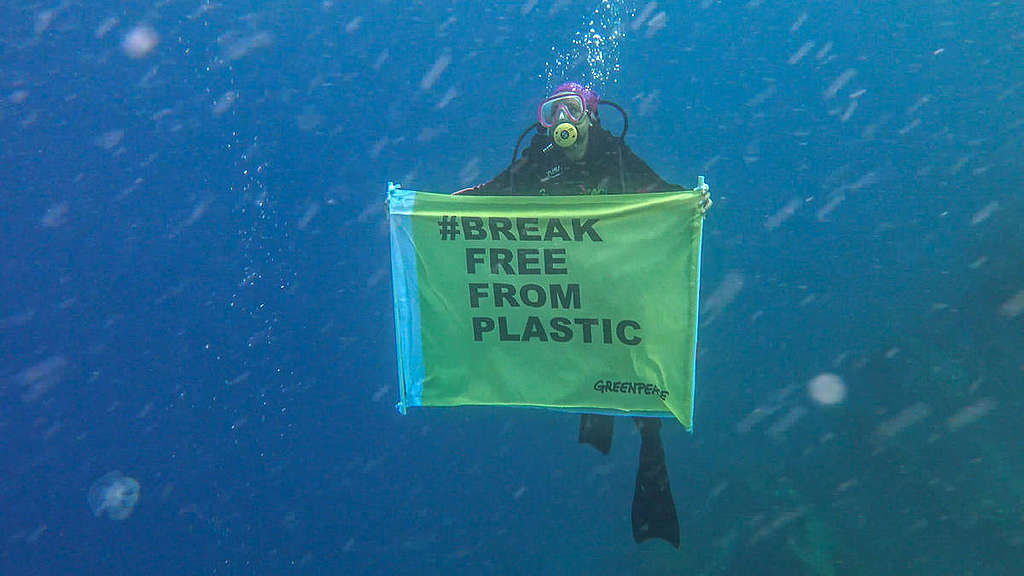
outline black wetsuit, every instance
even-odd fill
[[[674,191],[684,188],[666,182],[660,177],[622,141],[596,123],[590,127],[587,151],[580,161],[569,160],[544,132],[535,134],[530,145],[512,165],[489,182],[460,192],[460,194],[485,195],[520,195],[524,196],[543,195],[559,196],[591,194],[615,194]]]
[[[684,189],[662,179],[620,139],[595,123],[589,129],[589,139],[584,157],[577,161],[567,158],[546,133],[540,132],[534,135],[530,145],[510,167],[488,182],[459,192],[468,195],[554,196],[664,192]],[[632,509],[632,524],[635,542],[640,542],[652,538],[661,538],[678,547],[680,538],[677,515],[671,492],[660,433],[661,420],[638,417],[633,419],[641,434],[641,449]],[[593,446],[606,455],[610,450],[614,420],[611,416],[585,414],[581,417],[579,441]]]

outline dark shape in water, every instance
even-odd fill
[[[672,495],[665,460],[665,454],[660,434],[661,422],[658,418],[634,418],[641,434],[640,458],[632,509],[632,521],[634,540],[638,543],[654,538],[662,538],[678,549],[680,543],[680,533],[676,509]]]

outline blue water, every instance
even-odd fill
[[[201,2],[7,2],[0,6],[0,432],[0,574],[1015,574],[1024,555],[1024,464],[1017,442],[1024,370],[1024,171],[1024,8],[1017,2],[602,2]],[[684,543],[678,551],[661,542],[633,543],[628,522],[639,436],[622,420],[609,457],[576,443],[577,416],[518,409],[425,409],[399,414],[384,193],[388,179],[415,189],[447,192],[488,179],[508,164],[517,135],[534,120],[538,100],[565,79],[583,79],[630,112],[629,145],[668,181],[690,183],[705,174],[716,202],[705,224],[703,310],[694,434],[668,423],[663,433]],[[93,514],[90,486],[114,470],[138,481],[142,495],[125,519]],[[824,405],[809,394],[821,374],[838,376],[845,397]]]

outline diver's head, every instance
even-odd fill
[[[567,157],[573,160],[579,160],[584,156],[589,140],[589,127],[599,122],[597,112],[599,97],[593,90],[575,82],[567,82],[559,86],[554,93],[543,101],[538,108],[538,122],[547,129],[555,144],[561,148]]]

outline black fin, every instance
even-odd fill
[[[587,414],[581,414],[579,434],[579,442],[591,445],[604,454],[608,454],[610,451],[613,433],[614,421],[614,417],[609,415]]]
[[[664,449],[660,435],[661,421],[653,418],[634,418],[641,434],[641,448],[632,509],[632,523],[634,539],[637,543],[654,538],[659,538],[667,541],[677,548],[680,544],[680,532],[675,504],[672,495],[665,459]]]

